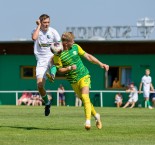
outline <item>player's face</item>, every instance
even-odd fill
[[[47,31],[49,27],[50,23],[50,18],[48,18],[41,21],[41,28],[43,31]]]
[[[150,71],[148,70],[146,70],[146,75],[149,76],[150,75]]]
[[[74,41],[72,40],[70,41],[69,41],[67,45],[68,45],[68,49],[69,48],[73,45]]]
[[[63,40],[62,38],[62,42],[64,50],[67,50],[73,45],[74,41],[63,41]]]

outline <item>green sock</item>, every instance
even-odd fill
[[[44,96],[42,96],[43,101],[44,99],[45,104],[48,103],[48,98],[47,94]]]
[[[50,73],[54,75],[55,77],[57,70],[57,69],[55,65],[53,65],[50,69]]]
[[[145,99],[145,108],[147,108],[147,101]]]
[[[150,101],[148,99],[147,102],[148,106],[150,106]]]

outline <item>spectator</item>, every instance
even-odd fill
[[[113,82],[112,87],[113,88],[120,88],[120,86],[121,88],[120,83],[117,77],[116,76]]]
[[[59,106],[65,106],[65,93],[64,95],[65,90],[62,84],[61,83],[58,89],[59,97]]]
[[[122,99],[122,94],[121,93],[117,93],[115,96],[115,102],[117,106],[117,108],[120,108],[122,104],[123,98]]]
[[[135,104],[138,100],[138,94],[137,87],[133,85],[135,84],[133,83],[132,83],[129,85],[129,89],[125,91],[127,92],[130,92],[129,96],[129,100],[128,101],[123,108],[125,108],[129,106],[131,103],[131,107],[129,108],[133,108],[135,105]]]
[[[30,106],[32,103],[32,106],[42,106],[42,104],[43,100],[39,94],[40,93],[31,93],[33,94],[29,100],[27,105]]]
[[[26,106],[28,102],[32,96],[32,93],[28,92],[27,93],[26,91],[22,93],[22,95],[18,101],[18,105],[22,105],[23,102]]]
[[[82,100],[77,96],[79,95],[75,94],[75,106],[77,107],[81,107],[82,105]]]

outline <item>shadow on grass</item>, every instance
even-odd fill
[[[14,126],[0,126],[0,128],[4,128],[2,127],[9,128],[21,129],[28,130],[73,130],[75,129],[65,128],[67,129],[63,128],[44,128],[32,127],[28,127]]]

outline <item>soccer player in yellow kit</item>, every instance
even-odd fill
[[[67,79],[70,83],[73,89],[78,96],[82,101],[84,105],[85,115],[86,120],[85,125],[85,129],[89,130],[91,127],[91,115],[93,115],[96,121],[96,127],[99,129],[103,128],[102,127],[102,123],[100,118],[100,114],[96,112],[93,105],[90,101],[89,94],[90,82],[91,84],[89,72],[87,68],[84,65],[80,57],[82,56],[88,60],[89,61],[100,66],[100,67],[105,69],[107,72],[109,68],[109,66],[101,62],[96,58],[90,54],[86,53],[80,46],[74,43],[74,38],[73,34],[69,32],[66,32],[62,34],[62,42],[64,50],[58,55],[54,55],[53,59],[54,63],[56,66],[58,71],[62,73],[65,73]],[[50,80],[50,76],[48,73],[47,75]]]

